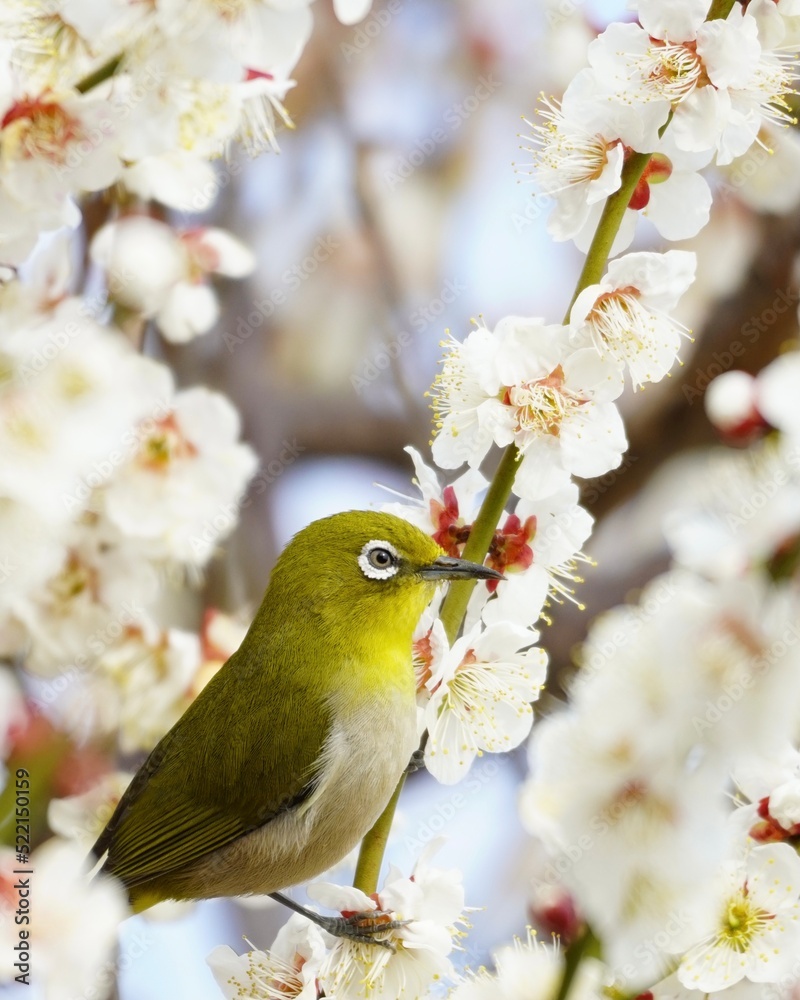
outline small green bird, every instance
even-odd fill
[[[102,870],[124,882],[136,912],[166,899],[185,900],[258,893],[271,894],[316,876],[343,858],[369,830],[383,810],[417,746],[415,684],[411,658],[412,633],[439,580],[503,578],[493,569],[447,556],[431,538],[407,522],[390,514],[353,511],[318,520],[295,535],[278,559],[263,601],[242,644],[150,754],[132,781],[92,850],[97,859],[108,853]]]

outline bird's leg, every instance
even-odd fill
[[[424,762],[425,752],[423,748],[418,748],[413,752],[405,770],[405,774],[411,774],[424,767]]]
[[[391,942],[375,938],[377,934],[406,926],[410,922],[387,919],[389,915],[380,910],[360,912],[338,917],[321,915],[307,908],[279,892],[269,894],[272,898],[313,922],[334,936],[347,938],[362,943],[370,943],[386,948],[392,952],[396,950]]]

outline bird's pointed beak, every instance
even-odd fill
[[[441,556],[429,565],[421,567],[417,572],[419,576],[426,580],[437,581],[474,579],[497,580],[503,580],[504,576],[495,570],[483,565],[462,559],[446,556]]]

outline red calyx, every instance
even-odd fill
[[[533,551],[528,542],[535,536],[537,520],[533,514],[523,522],[516,514],[510,514],[502,528],[495,532],[488,554],[487,565],[499,572],[505,572],[508,568],[527,569],[533,562]],[[498,580],[487,581],[487,587],[492,593],[497,589]]]
[[[472,525],[459,525],[459,511],[458,500],[453,485],[448,485],[443,492],[444,503],[434,499],[430,501],[431,520],[438,526],[432,537],[449,556],[458,558],[461,554],[461,548],[468,540]]]
[[[562,949],[567,947],[577,939],[583,928],[583,922],[577,910],[572,895],[565,890],[555,890],[553,897],[549,901],[538,904],[534,904],[531,908],[531,920],[543,935],[556,936],[560,939]]]
[[[250,81],[256,79],[263,79],[274,80],[275,78],[273,74],[254,69],[248,68],[245,71],[245,81]]]
[[[646,207],[650,199],[650,185],[654,183],[661,183],[669,178],[673,169],[671,161],[664,154],[654,153],[650,158],[636,186],[629,202],[628,207],[634,210],[640,210]],[[630,151],[626,149],[626,157]]]
[[[760,843],[771,843],[784,841],[790,838],[800,835],[800,824],[795,824],[789,829],[784,828],[769,812],[769,796],[761,799],[758,804],[757,811],[760,821],[754,824],[749,831],[750,838]]]

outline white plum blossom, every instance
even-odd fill
[[[572,239],[581,250],[588,251],[607,197],[620,188],[623,165],[634,151],[652,153],[632,195],[611,249],[613,255],[625,249],[633,238],[639,213],[646,217],[665,239],[676,240],[692,237],[708,222],[712,194],[706,180],[696,172],[708,159],[677,148],[668,133],[659,137],[659,127],[665,123],[669,109],[663,102],[649,101],[637,104],[613,99],[602,73],[590,67],[578,74],[567,89],[560,106],[544,98],[543,123],[532,125],[529,151],[534,155],[530,173],[543,194],[555,200],[547,229],[557,241]]]
[[[785,785],[800,788],[800,752],[788,742],[771,754],[755,758],[736,768],[733,777],[737,786],[752,802],[770,794],[775,788]]]
[[[589,340],[601,356],[607,355],[629,369],[634,386],[660,381],[671,369],[677,357],[682,338],[689,332],[671,317],[670,312],[695,278],[696,256],[688,251],[671,250],[663,254],[647,253],[632,253],[610,262],[606,274],[599,284],[588,286],[577,298],[570,312],[570,329],[577,345]]]
[[[425,464],[417,450],[410,446],[405,449],[412,458],[416,474],[413,481],[422,495],[421,499],[403,498],[408,501],[382,504],[382,510],[405,519],[430,535],[449,556],[461,557],[479,507],[478,499],[485,491],[487,480],[477,469],[470,468],[444,487],[436,472]],[[489,595],[489,588],[477,585],[470,600],[468,619],[471,625]],[[431,624],[424,615],[414,637],[425,635]]]
[[[30,866],[37,888],[35,917],[30,924],[30,953],[36,957],[35,980],[51,1000],[70,1000],[77,995],[87,995],[107,986],[108,963],[113,962],[119,923],[129,915],[125,890],[117,881],[101,875],[88,880],[84,849],[72,843],[51,839],[33,852]],[[0,856],[0,981],[12,981],[20,972],[12,966],[18,954],[12,948],[20,942],[20,925],[15,923],[14,913],[19,901],[18,891],[12,886],[22,877],[13,870],[20,867],[12,850],[4,849]],[[83,947],[87,934],[93,942],[91,950]]]
[[[537,699],[545,678],[547,658],[545,652],[534,645],[538,638],[538,633],[509,622],[498,622],[483,629],[479,623],[450,647],[440,641],[433,649],[442,657],[430,664],[430,675],[425,684],[431,697],[424,711],[429,737],[425,752],[426,767],[441,783],[452,784],[464,777],[475,758],[484,752],[503,752],[520,744],[529,733],[533,720],[531,703]]]
[[[639,22],[654,38],[662,41],[667,38],[672,42],[693,38],[699,26],[705,21],[710,5],[704,0],[681,0],[668,4],[655,0],[634,0],[628,6],[637,12]]]
[[[580,580],[575,571],[577,561],[587,561],[580,549],[591,533],[593,519],[578,503],[578,487],[571,482],[554,494],[537,500],[521,499],[513,512],[498,528],[491,544],[486,564],[503,573],[506,579],[498,582],[490,581],[486,587],[495,597],[482,604],[481,618],[488,625],[510,620],[527,627],[535,624],[548,598],[558,602],[564,599],[575,600],[571,584]],[[477,612],[476,597],[486,598],[481,588],[477,588],[469,610]]]
[[[477,327],[461,342],[453,340],[446,345],[448,350],[442,362],[442,371],[436,378],[431,392],[436,420],[436,434],[432,446],[433,461],[441,468],[455,469],[467,462],[473,468],[477,468],[493,443],[502,443],[494,439],[502,433],[502,442],[506,441],[499,381],[495,371],[499,340],[492,332],[483,327]]]
[[[136,625],[143,616],[143,607],[156,597],[158,583],[154,568],[136,549],[112,527],[93,517],[86,522],[78,522],[62,537],[63,560],[52,575],[26,593],[18,593],[8,609],[11,618],[23,631],[27,666],[32,672],[50,677],[67,668],[82,670],[93,655],[103,651],[127,627]]]
[[[123,176],[127,184],[135,175],[138,190],[145,184],[162,190],[158,200],[195,212],[202,209],[203,178],[208,178],[214,187],[214,172],[203,169],[208,160],[227,154],[237,138],[252,155],[277,147],[275,114],[289,127],[293,127],[281,102],[294,83],[288,75],[305,42],[311,18],[307,3],[274,6],[260,0],[246,0],[235,8],[222,9],[203,0],[165,0],[154,10],[150,28],[128,45],[120,71],[99,89],[123,103],[128,111],[120,149],[129,168]],[[172,173],[180,160],[191,187],[180,200],[179,192],[160,172]],[[276,22],[267,29],[264,21]]]
[[[237,503],[257,465],[255,454],[250,447],[239,442],[239,416],[226,398],[201,386],[176,393],[170,410],[158,419],[148,421],[138,438],[138,449],[132,459],[118,470],[104,489],[103,502],[108,519],[130,538],[136,538],[153,558],[164,558],[196,566],[205,564],[217,546],[234,528],[238,519]]]
[[[759,32],[758,8],[769,4],[756,0],[745,10],[735,3],[727,18],[707,21],[708,6],[703,2],[666,4],[649,2],[637,4],[640,24],[612,24],[589,48],[590,63],[608,89],[639,106],[653,101],[673,113],[669,129],[678,149],[715,157],[723,165],[745,152],[756,139],[763,120],[790,122],[786,97],[796,76],[786,58],[761,43]]]
[[[694,237],[708,220],[712,192],[699,172],[715,155],[717,164],[727,165],[761,139],[763,129],[792,122],[787,96],[796,77],[793,52],[779,49],[784,26],[771,0],[754,0],[746,9],[736,3],[726,20],[706,21],[708,4],[701,2],[638,3],[640,24],[612,23],[587,49],[590,66],[580,71],[567,88],[561,104],[545,98],[540,114],[545,122],[532,126],[533,175],[541,190],[556,201],[547,228],[556,240],[572,239],[585,252],[589,247],[607,197],[620,188],[622,167],[632,153],[652,154],[634,191],[612,246],[612,255],[626,248],[632,240],[638,212],[650,220],[666,240]]]
[[[166,38],[178,40],[190,31],[194,46],[198,46],[198,53],[185,53],[186,68],[194,77],[213,76],[201,63],[202,49],[219,50],[217,73],[226,72],[229,65],[266,72],[291,71],[310,36],[313,20],[308,0],[244,0],[232,6],[206,3],[202,0],[160,0],[157,11],[157,23]]]
[[[556,1000],[564,975],[564,955],[557,945],[541,943],[529,929],[526,940],[515,938],[512,944],[496,948],[492,954],[495,971],[491,973],[484,969],[466,979],[451,994],[451,1000],[496,1000],[501,997],[505,1000]],[[571,1000],[597,1000],[602,994],[604,971],[598,960],[586,959],[578,966],[568,994]]]
[[[663,669],[663,664],[681,656],[686,666],[673,705],[677,711],[672,720],[675,745],[680,741],[677,727],[680,722],[686,749],[703,741],[711,759],[717,751],[732,767],[753,754],[771,753],[794,734],[797,718],[792,694],[800,683],[800,643],[797,634],[797,596],[790,585],[771,584],[759,574],[749,574],[741,579],[709,582],[679,570],[654,581],[642,595],[645,600],[661,591],[661,606],[651,618],[657,633],[653,648],[663,660],[651,659],[648,671]]]
[[[213,79],[176,77],[172,50],[161,48],[151,53],[140,53],[148,92],[143,98],[128,101],[136,106],[132,118],[138,127],[128,126],[123,134],[121,152],[128,165],[123,174],[125,184],[142,195],[148,186],[158,201],[195,213],[205,207],[203,191],[210,185],[212,191],[219,186],[208,161],[230,153],[233,143],[239,141],[252,157],[268,150],[278,151],[276,136],[278,119],[288,128],[294,127],[281,101],[295,83],[280,72],[268,73],[246,67],[219,67],[220,75],[231,77],[230,82],[218,82]],[[141,94],[142,82],[133,74],[113,79],[114,94]],[[205,53],[205,68],[208,72],[224,51],[218,45],[213,53]],[[180,179],[187,185],[182,196],[175,182]],[[165,81],[161,86],[154,86],[149,75]]]
[[[493,975],[484,969],[461,983],[452,993],[452,1000],[493,1000],[499,996],[507,1000],[552,1000],[557,995],[563,975],[563,958],[558,950],[540,943],[529,931],[525,944],[516,939],[513,944],[496,949],[492,956],[496,971]]]
[[[197,212],[207,210],[213,203],[220,187],[213,165],[199,156],[182,149],[177,149],[158,155],[145,156],[124,169],[123,178],[126,188],[143,200],[154,201],[183,212]]]
[[[39,232],[66,224],[76,225],[81,215],[70,201],[70,196],[86,191],[97,191],[112,185],[121,173],[117,109],[108,102],[91,94],[83,95],[71,89],[21,92],[11,69],[7,45],[0,50],[0,201],[3,207],[4,225],[0,243],[0,262],[18,264],[33,247]]]
[[[787,840],[800,834],[800,754],[790,743],[771,754],[757,757],[740,764],[735,770],[733,776],[738,791],[749,800],[748,804],[741,803],[732,815],[731,824],[736,830],[746,833],[749,839],[758,843],[765,843]]]
[[[636,957],[637,976],[654,979],[662,972],[663,948],[644,949],[644,944],[667,925],[673,912],[702,908],[713,868],[725,845],[725,811],[721,785],[725,771],[706,754],[706,767],[694,770],[687,764],[699,738],[692,714],[706,708],[701,693],[692,703],[691,686],[697,667],[690,654],[696,642],[696,633],[680,634],[693,600],[680,601],[677,582],[667,577],[644,592],[641,608],[618,608],[595,621],[582,656],[582,668],[571,688],[571,709],[539,721],[531,745],[531,777],[521,796],[521,816],[526,827],[543,841],[580,906],[604,940],[609,965],[623,967]],[[637,979],[631,987],[648,985]]]
[[[42,232],[56,230],[64,226],[77,227],[80,221],[80,214],[73,202],[68,199],[56,206],[39,203],[28,205],[22,204],[0,185],[0,213],[3,219],[3,228],[0,234],[0,266],[19,264],[30,254]]]
[[[211,273],[243,278],[253,270],[256,260],[247,248],[223,229],[201,228],[178,232],[160,221],[144,216],[128,216],[101,228],[93,239],[91,250],[93,259],[107,271],[111,299],[147,318],[152,318],[167,339],[174,343],[183,343],[209,330],[217,320],[219,309],[216,297],[206,280]]]
[[[85,0],[8,0],[0,14],[3,36],[12,42],[11,64],[31,84],[37,84],[37,90],[57,89],[73,85],[108,60],[119,56],[120,51],[153,22],[139,6],[122,0],[110,0],[100,6]]]
[[[639,606],[615,609],[596,621],[582,656],[582,667],[570,691],[570,709],[538,723],[531,748],[532,776],[521,799],[522,819],[556,857],[566,857],[564,880],[603,941],[609,965],[624,978],[622,971],[679,912],[691,915],[692,926],[702,926],[712,917],[712,880],[726,856],[728,837],[725,785],[729,769],[784,746],[797,728],[796,694],[800,672],[800,646],[796,631],[796,600],[787,588],[769,587],[753,577],[731,583],[706,583],[687,573],[675,572],[653,582],[643,593]],[[635,961],[636,977],[627,986],[641,989],[664,973],[682,927],[673,926],[660,945],[646,949],[647,961]]]
[[[129,342],[117,330],[104,328],[88,316],[82,300],[65,296],[23,326],[0,331],[0,360],[5,376],[0,387],[0,447],[5,459],[0,465],[0,494],[34,509],[43,519],[55,524],[67,522],[85,507],[92,489],[109,477],[125,452],[132,427],[152,411],[156,401],[171,391],[171,375],[166,367],[133,351]]]
[[[403,926],[380,934],[377,938],[391,943],[394,950],[341,938],[337,939],[319,972],[318,979],[325,994],[341,1000],[424,1000],[432,980],[455,979],[455,972],[449,956],[460,933],[458,926],[463,922],[464,894],[460,871],[439,869],[427,865],[427,853],[420,858],[409,879],[392,865],[382,889],[371,897],[357,889],[325,883],[312,883],[308,888],[309,896],[326,907],[346,912],[379,912],[388,915],[377,920],[408,921]]]
[[[311,33],[312,19],[309,1],[246,0],[237,5],[217,5],[198,0],[164,0],[148,7],[114,0],[99,10],[80,0],[56,0],[52,3],[9,1],[0,17],[5,41],[0,95],[0,162],[4,167],[0,195],[5,225],[0,244],[0,259],[15,263],[25,257],[40,231],[79,222],[80,215],[68,196],[109,187],[123,175],[128,188],[192,212],[204,209],[213,197],[214,175],[207,161],[225,152],[238,138],[252,154],[275,148],[276,116],[292,127],[281,102],[294,82],[288,77]],[[174,178],[175,159],[181,159],[187,186],[181,191]],[[110,65],[114,73],[84,90],[87,80]],[[342,11],[350,23],[367,7],[363,4]]]
[[[535,318],[508,317],[500,321],[493,333],[482,326],[471,332],[464,342],[451,341],[434,389],[439,429],[433,443],[433,459],[442,468],[457,468],[465,462],[477,468],[493,442],[502,447],[515,443],[522,457],[514,489],[519,496],[534,499],[554,493],[567,483],[570,474],[586,477],[600,475],[619,464],[626,442],[621,419],[613,401],[623,389],[622,375],[615,363],[600,357],[594,348],[575,349],[569,343],[567,329]]]
[[[620,234],[612,249],[615,254],[626,247],[633,237],[637,213],[650,222],[662,238],[671,241],[685,240],[696,236],[709,220],[712,198],[711,190],[705,177],[699,172],[704,156],[683,151],[675,146],[673,138],[668,130],[645,168],[620,227]],[[578,247],[587,251],[590,244],[590,226],[574,239]],[[599,212],[596,208],[590,223],[599,221]]]
[[[626,248],[633,238],[637,213],[648,220],[664,240],[675,241],[689,239],[697,235],[709,220],[712,198],[711,190],[706,179],[691,166],[681,167],[681,158],[674,153],[662,158],[653,157],[645,171],[637,193],[642,200],[630,203],[620,228],[620,234],[612,249],[615,254]],[[576,246],[585,251],[589,249],[592,230],[599,220],[600,212],[595,210],[584,230],[575,237]]]
[[[62,230],[42,242],[25,263],[23,279],[15,269],[9,269],[0,282],[0,302],[7,325],[4,331],[3,350],[18,358],[24,357],[29,346],[24,343],[27,336],[27,329],[45,321],[62,300],[69,296],[72,278],[72,250],[69,232]]]
[[[114,111],[105,101],[76,93],[47,91],[34,97],[28,95],[13,97],[7,94],[0,107],[2,126],[0,130],[0,160],[3,166],[3,183],[5,190],[22,204],[39,202],[58,208],[71,193],[100,190],[109,186],[117,179],[122,168],[119,154]]]
[[[542,840],[554,862],[546,871],[558,873],[603,942],[606,960],[631,991],[644,988],[662,973],[668,962],[663,944],[647,946],[669,925],[674,913],[704,913],[714,865],[725,844],[725,810],[719,788],[721,775],[715,768],[694,774],[668,755],[659,735],[646,732],[649,719],[637,704],[615,726],[613,717],[598,719],[595,712],[620,713],[611,691],[605,699],[593,698],[592,704],[572,713],[561,713],[538,724],[531,747],[531,776],[521,795],[521,817],[527,829]],[[622,971],[635,968],[634,978]]]
[[[540,493],[532,485],[545,479],[535,466],[547,464],[578,476],[597,476],[619,464],[626,442],[619,414],[612,401],[621,392],[622,378],[615,366],[608,364],[592,349],[573,350],[568,344],[565,327],[545,327],[539,320],[517,321],[511,318],[498,325],[499,346],[495,360],[495,369],[503,397],[497,417],[499,425],[494,436],[497,444],[515,443],[524,456],[517,481],[521,488],[529,487],[528,500],[551,494],[555,489]]]
[[[773,587],[753,574],[736,580],[708,581],[686,571],[675,570],[649,582],[637,605],[619,608],[600,619],[593,628],[585,654],[586,668],[578,673],[571,700],[578,710],[595,714],[628,691],[630,725],[639,725],[637,760],[643,761],[646,745],[658,760],[668,748],[670,759],[680,763],[688,758],[693,747],[704,744],[708,763],[720,758],[729,768],[754,753],[766,753],[783,744],[794,731],[798,714],[788,694],[800,684],[800,645],[795,632],[796,600],[790,587]],[[611,733],[624,724],[622,720],[610,720]],[[666,684],[664,664],[672,664]]]
[[[768,565],[785,545],[790,545],[800,529],[800,449],[782,449],[772,441],[764,440],[746,451],[715,455],[694,489],[686,489],[684,502],[674,507],[664,518],[663,529],[676,562],[710,579],[735,579]],[[763,426],[760,418],[747,416],[751,426]],[[739,424],[746,434],[747,424]]]
[[[639,216],[648,220],[662,238],[671,241],[685,240],[695,236],[708,223],[712,201],[712,193],[706,178],[698,170],[705,165],[705,156],[694,153],[688,153],[677,148],[669,130],[660,141],[655,152],[650,158],[632,195],[611,249],[612,256],[625,250],[634,238]],[[572,238],[579,249],[588,252],[604,206],[599,203],[591,206],[581,229],[559,238]]]
[[[709,420],[723,434],[739,439],[746,435],[753,429],[764,424],[763,418],[757,411],[756,379],[748,373],[740,370],[728,370],[712,380],[704,396],[704,406]]]
[[[781,355],[764,368],[758,375],[756,381],[756,406],[759,412],[769,424],[781,431],[785,436],[790,450],[788,458],[795,454],[794,469],[798,465],[797,450],[800,445],[800,408],[797,396],[797,380],[800,375],[800,351],[794,350]]]
[[[14,616],[14,608],[29,595],[39,590],[46,581],[57,574],[66,557],[65,537],[62,531],[41,518],[28,506],[0,496],[0,566],[0,655],[11,657],[19,653],[26,646],[26,634],[21,622]]]
[[[800,141],[794,128],[781,128],[771,124],[763,124],[753,147],[746,153],[734,159],[723,171],[727,192],[757,212],[785,215],[797,208],[800,203]]]
[[[421,493],[421,499],[409,498],[410,502],[383,504],[382,510],[403,518],[430,534],[447,553],[456,557],[468,536],[468,530],[478,511],[478,497],[485,491],[488,481],[477,469],[469,468],[460,476],[444,487],[435,470],[426,465],[418,451],[409,445],[404,449],[410,456],[414,465],[415,475],[412,481]]]
[[[241,102],[240,121],[235,137],[243,146],[249,155],[254,157],[267,150],[278,151],[278,145],[275,135],[277,130],[276,116],[286,128],[295,128],[293,123],[282,103],[289,89],[294,86],[294,82],[287,79],[276,79],[273,74],[266,74],[250,70],[246,80],[238,86],[236,94]]]
[[[784,844],[770,844],[752,849],[743,860],[726,862],[721,872],[714,917],[705,924],[693,927],[697,942],[682,958],[676,974],[679,980],[686,988],[709,993],[728,988],[745,979],[755,983],[777,983],[796,971],[797,954],[800,949],[800,860],[792,847]]]
[[[80,737],[116,735],[121,753],[127,754],[150,749],[178,719],[190,702],[189,692],[201,662],[200,640],[195,633],[174,628],[162,629],[146,619],[126,628],[119,639],[99,654],[90,667],[60,695],[57,707],[64,728]]]
[[[327,947],[330,937],[304,917],[294,914],[282,928],[268,952],[254,950],[238,956],[229,946],[220,946],[210,953],[206,960],[223,995],[228,1000],[241,1000],[242,996],[254,1000],[273,1000],[277,997],[300,1000],[318,1000],[317,977],[327,953]]]
[[[591,206],[602,202],[620,187],[623,164],[632,149],[644,152],[655,150],[659,140],[658,129],[665,117],[661,109],[653,105],[637,107],[609,101],[595,72],[585,68],[571,81],[560,102],[544,98],[537,111],[542,123],[529,123],[532,129],[530,152],[535,156],[530,175],[544,194],[556,197],[556,206],[547,226],[556,239],[570,239],[585,226]]]
[[[129,216],[116,222],[108,223],[99,230],[93,239],[90,252],[93,260],[106,271],[110,295],[115,301],[148,317],[155,315],[166,300],[173,287],[184,277],[188,263],[182,256],[176,233],[166,224],[146,216]]]

